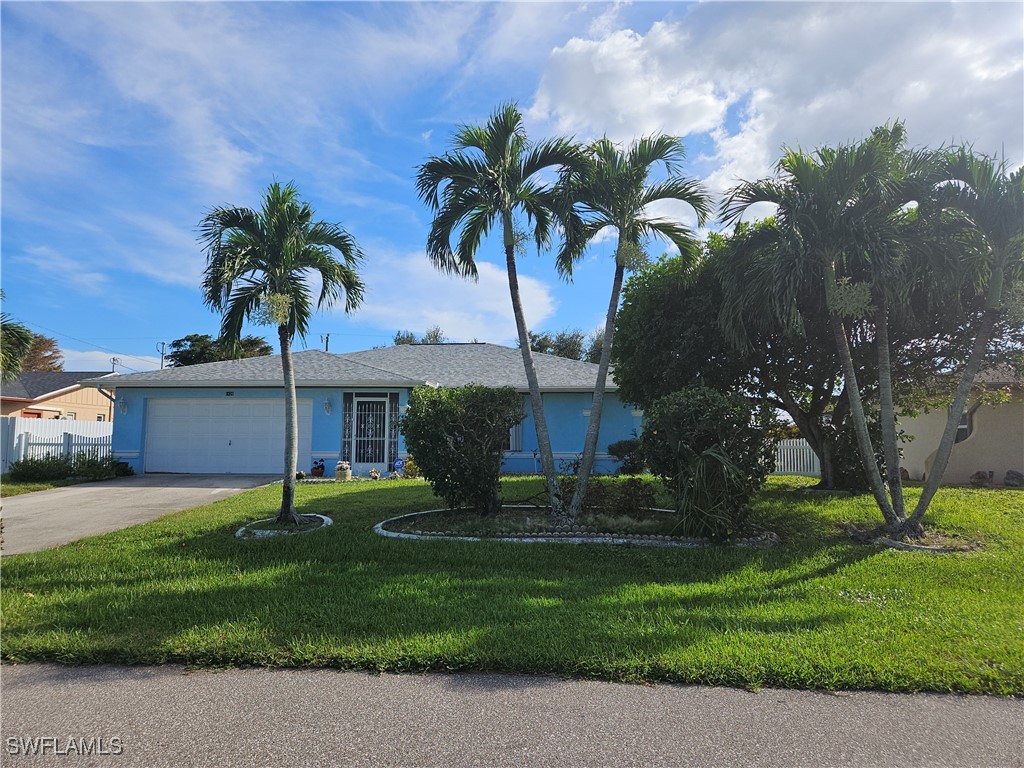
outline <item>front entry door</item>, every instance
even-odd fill
[[[365,399],[355,398],[355,415],[353,435],[352,466],[353,472],[358,475],[365,475],[374,467],[385,477],[388,473],[388,402],[386,398]]]

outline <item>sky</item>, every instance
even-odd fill
[[[518,102],[532,140],[567,134],[583,141],[605,135],[621,143],[656,131],[681,136],[688,155],[682,170],[718,196],[739,180],[768,176],[783,146],[809,148],[863,139],[876,125],[903,118],[914,146],[965,141],[1018,167],[1024,160],[1024,3],[906,3],[571,3],[5,2],[0,7],[0,280],[6,294],[4,310],[33,330],[57,338],[68,370],[115,370],[126,372],[159,368],[159,345],[192,333],[218,334],[219,318],[203,304],[199,288],[205,261],[195,228],[211,206],[256,206],[268,183],[293,181],[321,220],[343,224],[367,254],[360,271],[367,288],[363,306],[348,316],[339,308],[319,313],[295,348],[322,348],[327,333],[332,353],[389,344],[395,331],[440,325],[450,340],[513,344],[516,336],[500,239],[487,239],[478,251],[479,282],[438,274],[423,255],[432,216],[414,190],[417,165],[444,153],[458,125],[483,122],[499,103]],[[614,237],[598,237],[568,284],[557,276],[550,253],[526,252],[519,265],[526,318],[531,329],[598,328],[606,311],[613,271]],[[693,213],[679,203],[655,211],[692,225]],[[246,328],[275,342],[273,328]],[[658,257],[668,246],[652,242],[647,252]]]

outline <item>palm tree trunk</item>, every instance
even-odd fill
[[[839,356],[843,369],[850,407],[850,415],[853,420],[860,454],[870,488],[888,526],[894,526],[899,523],[888,498],[877,466],[867,426],[866,417],[857,382],[855,369],[844,325],[840,317],[833,314],[831,322]]]
[[[507,272],[511,298],[530,396],[533,416],[542,466],[551,503],[551,513],[553,517],[563,517],[564,507],[544,412],[543,403],[521,300],[515,260],[513,231],[511,217],[506,215],[503,222],[505,233],[504,243],[505,247]]]
[[[607,375],[610,363],[610,356],[614,326],[624,275],[624,267],[621,254],[617,253],[613,284],[606,317],[601,355],[598,367],[597,379],[595,387],[585,440],[583,455],[578,473],[576,486],[568,512],[570,518],[575,518],[582,512],[588,481],[594,464],[602,414]]]
[[[278,326],[285,393],[285,440],[284,471],[281,506],[277,519],[278,523],[297,524],[298,520],[294,507],[295,484],[297,467],[297,434],[298,430],[297,409],[297,398],[291,348],[291,338],[286,323]]]
[[[921,521],[931,502],[940,484],[949,460],[957,431],[974,381],[979,371],[999,313],[1002,273],[993,274],[994,290],[983,316],[966,365],[961,375],[934,461],[914,511],[903,526],[903,533],[912,536],[918,536],[923,532]]]
[[[895,517],[902,522],[906,516],[899,462],[899,451],[897,443],[896,422],[892,383],[888,328],[888,298],[884,288],[876,291],[875,331],[879,370],[878,368],[881,428],[887,484]]]
[[[886,492],[875,460],[874,453],[867,427],[867,423],[845,327],[841,317],[829,307],[829,316],[837,351],[843,370],[845,388],[854,425],[860,455],[870,488],[888,526],[895,526],[898,522]],[[831,262],[826,261],[826,284],[828,291],[837,283]]]

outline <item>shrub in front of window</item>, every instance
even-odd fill
[[[644,468],[643,460],[640,454],[640,441],[635,438],[616,441],[608,445],[607,453],[621,462],[617,474],[630,475],[643,474]]]
[[[741,532],[748,521],[748,504],[752,495],[763,483],[774,465],[774,445],[765,426],[758,424],[750,403],[738,394],[721,392],[696,384],[660,398],[645,409],[645,425],[640,448],[652,472],[662,477],[672,492],[680,518],[680,531],[686,535],[722,538]]]
[[[509,431],[523,420],[522,396],[510,387],[493,389],[478,385],[453,388],[415,387],[410,396],[409,407],[400,424],[407,448],[416,458],[416,464],[435,492],[450,508],[467,507],[483,515],[492,514],[500,510],[499,477],[503,448],[507,442]]]

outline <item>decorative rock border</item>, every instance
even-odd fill
[[[297,530],[293,531],[285,529],[275,530],[253,530],[251,526],[264,522],[275,520],[277,518],[267,518],[255,521],[244,526],[235,532],[235,537],[244,540],[266,538],[282,535],[296,535],[309,533],[321,530],[333,524],[333,520],[327,516],[314,513],[307,513],[302,516],[319,518],[322,522],[320,526],[303,530]]]
[[[476,542],[485,541],[500,541],[518,543],[606,544],[670,548],[696,548],[716,546],[710,539],[641,534],[614,534],[606,533],[588,534],[570,531],[541,534],[508,534],[497,536],[468,536],[447,532],[442,533],[417,531],[411,533],[386,530],[385,525],[399,520],[441,512],[451,511],[446,509],[435,509],[399,515],[385,520],[374,526],[374,533],[391,538],[422,541],[437,540]],[[730,545],[742,547],[767,547],[779,543],[778,536],[772,532],[766,531],[761,535],[730,541]],[[671,511],[658,509],[653,511]]]

